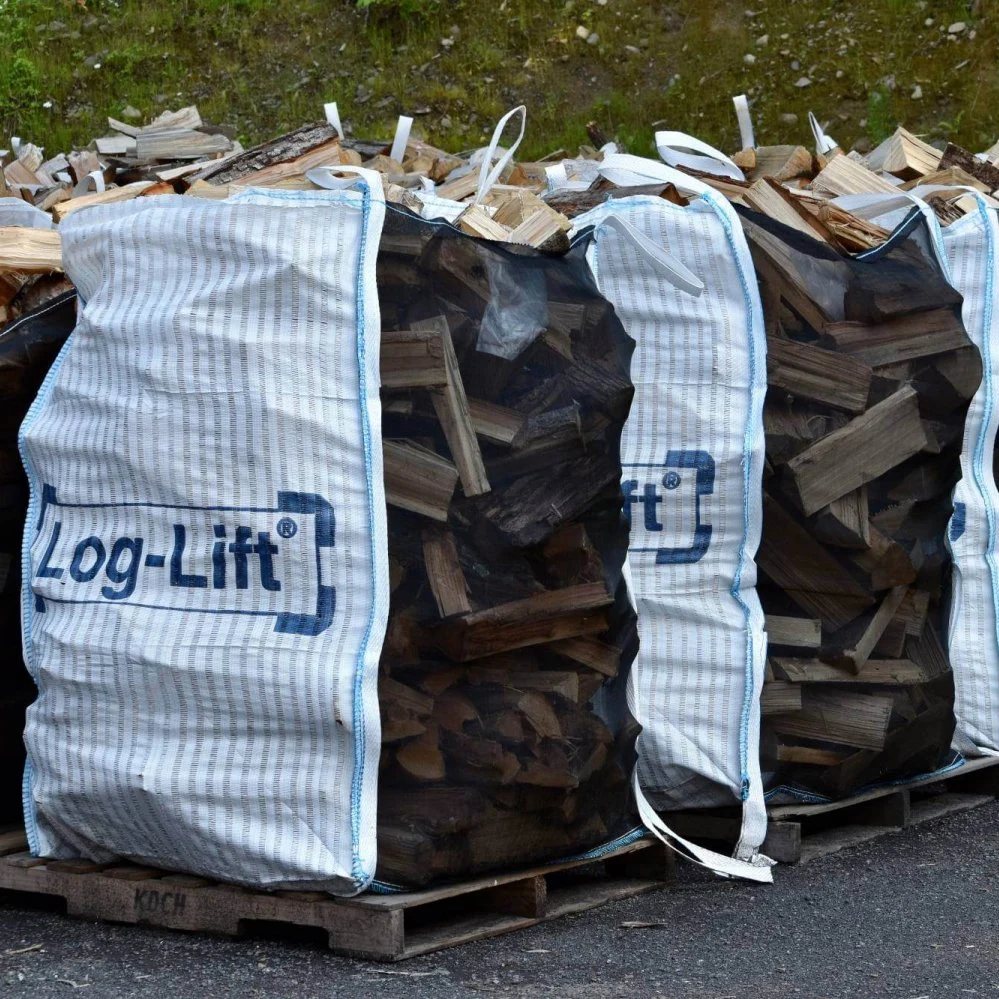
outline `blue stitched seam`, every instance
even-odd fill
[[[372,570],[371,610],[358,655],[358,667],[355,672],[353,713],[355,734],[354,743],[355,758],[351,792],[352,873],[356,888],[362,890],[372,879],[364,870],[360,853],[361,818],[366,736],[364,724],[364,669],[368,645],[372,634],[378,601],[378,585],[376,580],[378,561],[377,541],[372,530],[370,557]],[[366,328],[364,285],[370,203],[370,188],[365,182],[362,206],[362,224],[360,248],[358,257],[356,290],[357,306],[357,352],[359,383],[359,396],[368,503],[368,523],[373,524],[375,520],[375,503],[371,451],[371,430],[368,423],[367,389]]]
[[[716,203],[715,196],[709,191],[702,196],[721,219],[728,241],[734,255],[748,312],[749,326],[750,394],[749,411],[744,435],[743,466],[743,531],[735,574],[730,592],[744,614],[746,646],[745,655],[745,684],[743,706],[740,721],[740,738],[741,801],[749,799],[751,781],[748,771],[749,727],[754,697],[756,667],[751,622],[751,610],[741,594],[741,578],[746,559],[747,542],[751,520],[750,501],[752,456],[754,447],[754,435],[753,416],[761,402],[757,382],[757,352],[760,346],[754,324],[753,300],[732,230],[731,222],[724,210]]]
[[[22,546],[22,594],[23,644],[25,663],[41,698],[43,692],[39,674],[35,667],[32,643],[34,607],[30,550],[38,532],[37,515],[38,499],[40,494],[39,480],[25,447],[25,435],[42,411],[55,384],[61,367],[73,344],[74,338],[71,332],[46,376],[18,431],[18,449],[29,485],[29,500]],[[35,855],[40,854],[40,840],[33,790],[33,768],[28,750],[22,782],[22,802],[26,832],[30,851]]]
[[[987,525],[987,544],[985,559],[990,575],[997,643],[999,645],[999,567],[996,562],[996,511],[988,499],[988,493],[985,483],[984,458],[987,430],[991,423],[994,405],[991,338],[991,329],[993,317],[994,273],[996,262],[993,230],[987,209],[980,195],[975,194],[976,203],[987,234],[988,246],[986,265],[986,303],[982,334],[982,347],[983,375],[985,391],[983,416],[980,433],[976,442],[973,464],[976,485],[983,499]]]

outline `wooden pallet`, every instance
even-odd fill
[[[335,899],[323,892],[262,892],[126,863],[100,865],[83,859],[48,860],[27,854],[23,831],[0,833],[0,891],[61,898],[67,915],[88,919],[210,933],[236,937],[263,930],[312,928],[338,954],[392,962],[532,926],[544,921],[659,888],[675,879],[674,855],[655,841],[643,840],[613,850],[600,859],[542,866],[419,891],[387,895],[366,894],[352,899]]]
[[[967,761],[961,768],[949,773],[934,775],[900,786],[879,787],[840,801],[821,804],[793,804],[772,806],[768,809],[769,821],[767,837],[761,851],[780,863],[803,863],[922,822],[979,806],[999,798],[999,758],[990,757]]]

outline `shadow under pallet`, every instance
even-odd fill
[[[0,892],[16,902],[45,895],[69,916],[237,937],[266,932],[292,938],[321,939],[337,954],[391,962],[529,927],[545,921],[660,888],[675,880],[675,857],[656,841],[642,840],[616,848],[599,858],[540,866],[417,891],[385,895],[367,894],[348,899],[334,898],[322,892],[258,891],[127,863],[101,865],[82,859],[54,860],[30,856],[22,830],[0,833]]]

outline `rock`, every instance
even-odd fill
[[[953,35],[960,34],[966,30],[966,26],[965,22],[959,21],[960,22],[955,22],[949,25],[947,29],[948,34]]]
[[[788,112],[780,114],[780,119],[782,123],[790,125],[796,124],[798,120],[797,114]]]
[[[440,118],[440,124],[441,128],[446,129],[450,129],[452,126],[452,121],[449,116],[445,115]]]
[[[576,37],[584,41],[588,39],[590,33],[588,28],[583,25],[578,25],[575,31]]]
[[[859,153],[864,154],[868,153],[871,148],[871,143],[869,139],[865,137],[858,138],[854,144],[853,149]]]
[[[591,45],[596,45],[599,41],[599,37],[598,33],[594,32],[588,36],[586,40],[587,44]]]
[[[913,88],[911,94],[911,99],[916,100],[922,100],[923,94],[921,86],[917,84]]]
[[[841,79],[845,75],[843,70],[841,69],[837,69],[835,76],[836,79]]]
[[[800,69],[800,62],[797,60],[793,60],[791,64],[791,69],[796,70]]]
[[[633,45],[625,45],[624,47],[625,51],[631,54],[636,55],[641,54],[641,50],[637,47]]]
[[[763,34],[756,39],[756,46],[764,46],[768,44],[769,38],[768,34]]]
[[[796,81],[794,85],[797,88],[805,88],[810,86],[812,81],[807,77],[803,76]]]
[[[935,23],[935,19],[932,17],[927,17],[924,21],[924,27],[931,27]]]
[[[120,113],[120,115],[123,120],[137,120],[142,118],[142,113],[135,107],[129,104]]]
[[[743,60],[746,65],[753,65],[756,60],[756,56],[751,53],[748,53],[743,56]]]

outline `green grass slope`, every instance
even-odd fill
[[[653,125],[690,131],[728,150],[739,146],[731,96],[742,91],[750,96],[759,144],[811,140],[805,113],[812,109],[844,147],[882,140],[899,121],[931,140],[948,136],[978,151],[999,137],[999,0],[812,0],[806,3],[771,0],[676,0],[664,4],[641,0],[449,0],[368,0],[365,10],[346,0],[0,0],[0,146],[12,133],[46,147],[51,154],[107,132],[105,118],[133,106],[147,118],[166,108],[196,102],[206,120],[229,127],[246,144],[321,117],[323,101],[336,100],[348,127],[360,137],[390,137],[398,113],[416,113],[419,133],[450,149],[480,146],[503,111],[523,101],[530,111],[523,158],[585,142],[584,124],[593,118],[634,152],[650,153]]]

